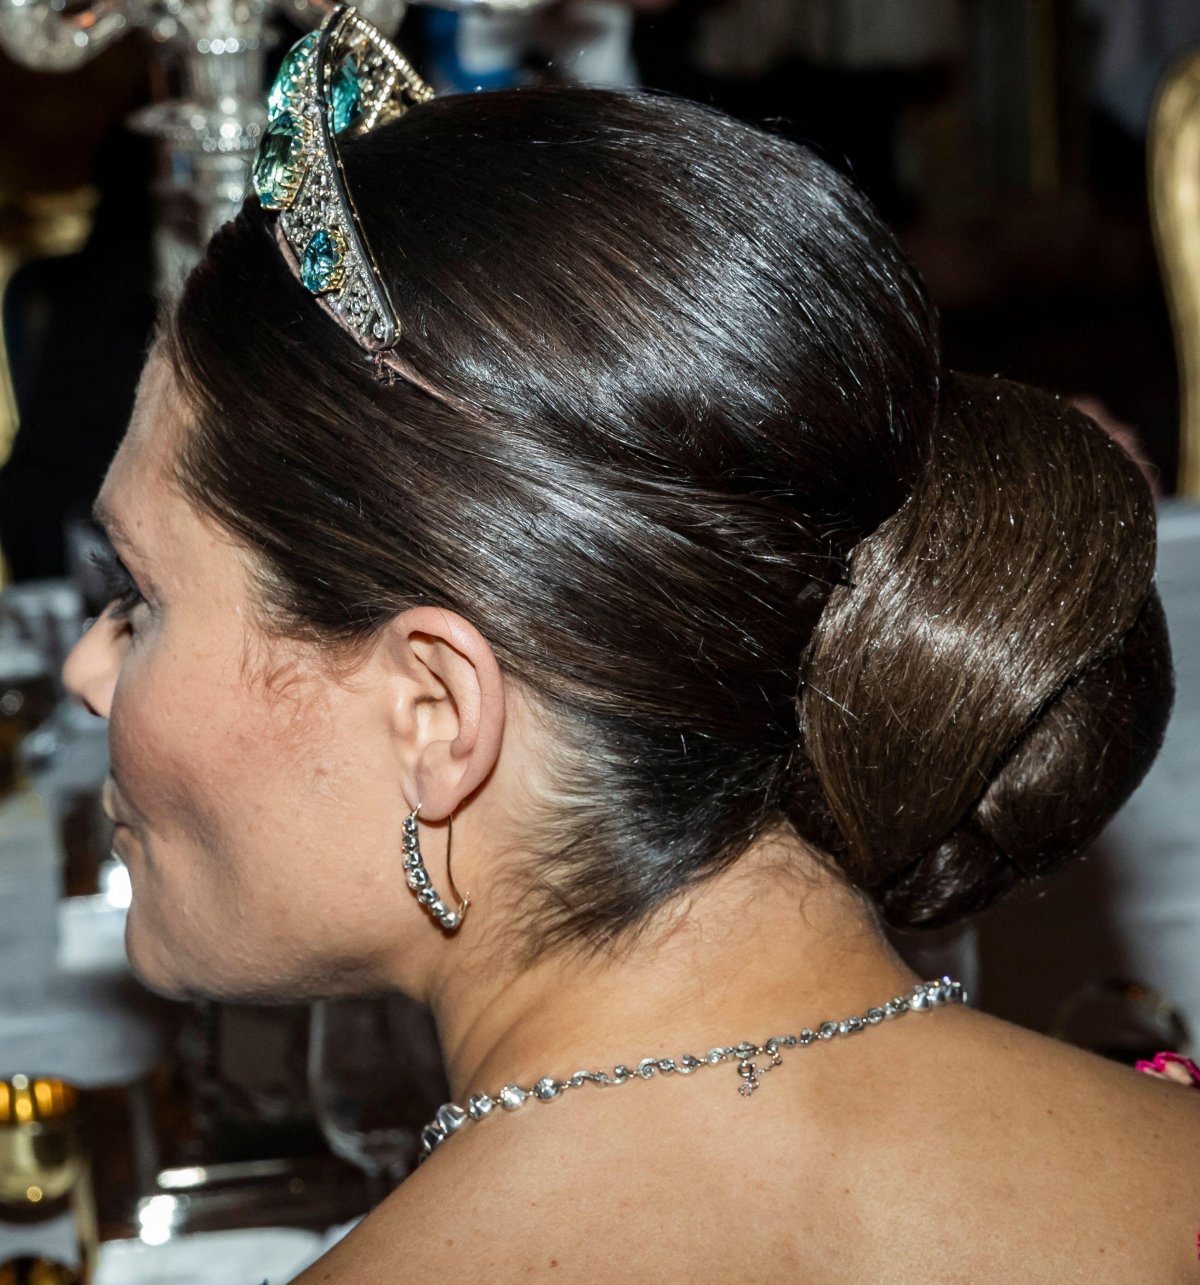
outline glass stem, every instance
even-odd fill
[[[368,1192],[372,1210],[377,1206],[391,1193],[392,1185],[386,1167],[381,1167],[367,1170],[368,1182]]]

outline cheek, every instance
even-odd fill
[[[181,831],[208,845],[216,839],[212,826],[223,808],[224,733],[223,722],[232,703],[220,680],[214,683],[207,668],[174,654],[168,649],[135,643],[127,655],[113,697],[109,729],[110,759],[119,797],[142,841],[176,838]]]
[[[110,731],[114,779],[135,827],[130,863],[134,892],[128,943],[133,963],[152,986],[171,991],[187,990],[232,996],[265,986],[281,994],[319,990],[311,976],[354,971],[353,957],[369,956],[396,920],[401,816],[387,807],[386,770],[346,727],[355,725],[347,702],[324,696],[318,686],[298,678],[267,694],[237,656],[180,654],[148,648],[127,658],[113,703]]]

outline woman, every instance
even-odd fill
[[[126,945],[137,972],[162,993],[260,1001],[400,990],[433,1006],[458,1111],[443,1115],[428,1162],[302,1281],[422,1280],[1112,1281],[1195,1279],[1200,1209],[1186,1177],[1200,1148],[1200,1096],[949,1003],[878,1021],[917,985],[880,930],[960,921],[1080,851],[1133,788],[1156,753],[1171,698],[1166,633],[1152,585],[1155,513],[1138,470],[1090,423],[1048,395],[940,371],[935,317],[893,240],[852,187],[812,154],[693,104],[574,89],[446,98],[337,146],[357,220],[319,240],[301,181],[260,172],[260,197],[216,237],[150,356],[132,422],[98,506],[123,562],[116,600],[68,661],[70,687],[110,724],[115,842],[134,883]],[[562,1086],[573,1073],[670,1057],[679,1070],[615,1088]],[[355,323],[330,290],[393,303],[399,333]],[[322,217],[349,217],[333,151],[324,177]],[[806,1044],[802,1029],[854,1015],[862,1031]],[[314,143],[290,119],[275,155],[290,164]]]

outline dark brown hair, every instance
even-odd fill
[[[1155,512],[1139,472],[1095,426],[1051,397],[996,380],[942,376],[934,313],[892,238],[852,186],[808,151],[695,105],[639,94],[555,89],[437,99],[345,149],[349,182],[403,323],[396,355],[416,379],[387,381],[293,279],[255,202],[217,236],[179,301],[166,341],[196,418],[179,467],[187,493],[259,554],[266,612],[280,632],[335,647],[367,641],[386,619],[416,603],[443,604],[477,623],[502,664],[553,716],[561,747],[529,926],[535,946],[602,942],[637,924],[673,894],[733,861],[759,834],[790,824],[900,925],[941,924],[982,908],[1018,880],[1050,870],[1091,839],[1143,775],[1160,741],[1172,693],[1165,630],[1152,588]]]

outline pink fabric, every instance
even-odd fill
[[[1156,1054],[1153,1059],[1136,1061],[1135,1070],[1154,1075],[1159,1078],[1173,1080],[1187,1087],[1200,1088],[1200,1068],[1192,1060],[1174,1052],[1164,1051]]]

